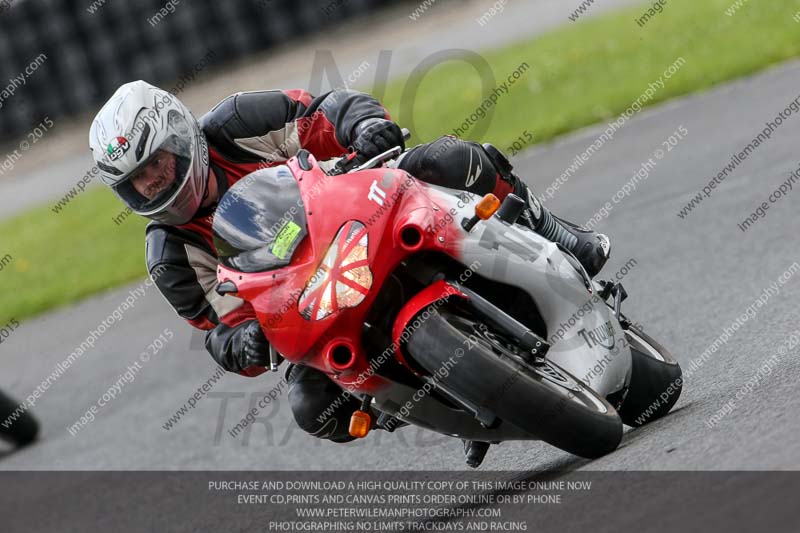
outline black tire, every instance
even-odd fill
[[[411,358],[446,387],[473,402],[490,410],[499,418],[558,448],[585,458],[596,458],[614,451],[621,441],[623,426],[615,410],[608,402],[558,366],[549,362],[544,365],[529,365],[518,355],[521,351],[515,342],[464,313],[444,307],[421,323],[408,340],[406,351]],[[459,349],[463,355],[458,357]]]
[[[640,427],[666,415],[678,400],[682,390],[683,381],[681,368],[670,352],[638,328],[632,327],[625,331],[632,355],[632,372],[629,388],[622,405],[618,411],[620,417],[625,424],[634,427]]]
[[[9,416],[18,408],[19,404],[11,398],[0,391],[0,438],[10,442],[18,446],[24,446],[29,444],[35,440],[39,431],[39,425],[35,418],[27,411],[23,412],[8,428],[3,424],[9,420]]]

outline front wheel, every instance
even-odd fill
[[[605,400],[557,365],[548,361],[540,365],[529,364],[523,356],[523,350],[516,341],[482,323],[465,310],[444,307],[435,312],[414,331],[408,341],[407,350],[413,360],[431,375],[442,376],[437,379],[447,388],[494,413],[498,418],[520,428],[552,445],[581,457],[596,458],[616,450],[622,438],[622,423],[614,408]]]
[[[633,326],[625,332],[632,356],[632,370],[629,388],[619,412],[620,417],[625,424],[634,427],[639,427],[664,416],[672,409],[681,394],[683,381],[681,368],[670,352],[642,331]]]

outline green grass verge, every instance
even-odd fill
[[[87,296],[144,276],[146,272],[143,240],[145,219],[131,215],[117,226],[113,221],[123,207],[110,190],[97,188],[89,190],[78,196],[58,214],[50,210],[50,205],[32,210],[14,218],[0,223],[0,258],[0,264],[6,263],[0,274],[0,328],[13,319],[22,320],[48,309],[76,301]]]
[[[799,0],[777,0],[769,2],[749,2],[732,17],[724,13],[735,0],[670,0],[662,11],[641,28],[635,22],[653,2],[649,2],[596,18],[566,25],[531,41],[481,54],[491,66],[499,84],[525,61],[529,66],[524,77],[511,87],[509,94],[500,97],[491,120],[487,119],[460,137],[492,142],[505,150],[527,130],[540,142],[587,125],[615,118],[624,111],[680,56],[687,61],[647,105],[707,88],[721,82],[752,73],[775,63],[800,55],[800,25],[791,18],[800,10]],[[418,96],[411,110],[401,104],[407,81],[401,79],[388,85],[384,101],[397,121],[415,125],[413,142],[427,141],[458,128],[484,100],[479,76],[474,67],[462,61],[451,61],[435,68],[419,81]],[[481,129],[487,132],[480,138],[474,138],[471,133]],[[476,27],[475,31],[493,31],[490,21],[484,28]]]
[[[528,130],[536,143],[582,126],[611,119],[629,107],[679,56],[686,62],[648,104],[706,88],[800,54],[800,26],[791,17],[800,10],[800,0],[775,0],[768,2],[749,2],[734,17],[724,14],[734,0],[669,0],[663,11],[641,28],[633,21],[645,12],[647,4],[576,23],[565,22],[564,27],[530,41],[482,54],[500,82],[524,62],[529,65],[525,73],[496,104],[487,132],[478,140],[474,127],[461,136],[486,142],[491,141],[505,149]],[[58,215],[44,207],[0,223],[0,328],[13,318],[19,320],[144,276],[143,220],[131,217],[118,226],[112,220],[122,208],[109,191],[92,189],[79,196]],[[431,140],[460,126],[483,101],[480,79],[473,67],[454,60],[433,68],[419,83],[413,110],[400,107],[407,80],[396,80],[386,87],[384,102],[397,120],[407,123],[413,115],[415,142]],[[491,21],[483,29],[476,24],[475,31],[492,31]],[[8,253],[13,258],[7,265],[3,257]]]

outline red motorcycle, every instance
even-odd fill
[[[348,393],[362,399],[362,408],[352,416],[350,435],[363,438],[375,426],[391,429],[404,422],[463,439],[478,441],[542,440],[579,456],[594,458],[615,450],[622,438],[622,424],[639,425],[667,414],[680,393],[680,367],[664,348],[631,325],[619,311],[625,292],[621,285],[591,280],[577,260],[565,249],[515,222],[524,208],[522,200],[511,194],[502,201],[427,184],[385,164],[399,155],[399,147],[355,168],[351,156],[327,174],[306,150],[283,165],[254,172],[233,186],[220,201],[212,227],[219,259],[217,291],[250,301],[273,349],[273,370],[281,358],[321,370]],[[655,408],[651,405],[670,386],[671,394]],[[589,301],[597,303],[576,319],[576,312]]]

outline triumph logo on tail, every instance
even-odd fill
[[[608,349],[613,349],[615,345],[615,330],[611,321],[607,321],[606,323],[588,332],[586,329],[582,329],[578,332],[583,338],[587,345],[591,348],[598,346],[604,347]]]

